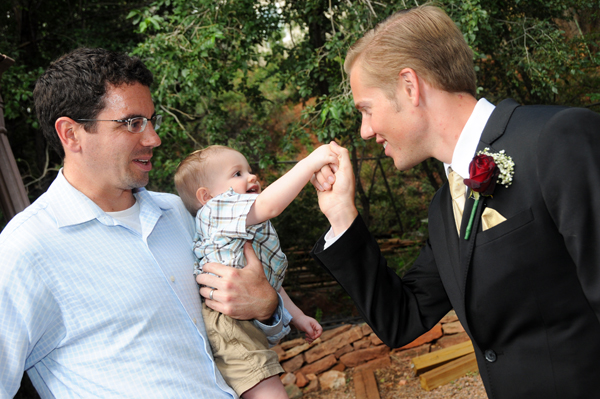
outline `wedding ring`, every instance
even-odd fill
[[[210,300],[214,300],[213,297],[214,289],[211,289],[210,293],[209,294],[209,298]]]

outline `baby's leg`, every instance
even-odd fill
[[[287,399],[289,398],[281,381],[279,377],[276,375],[263,380],[253,387],[245,392],[241,395],[243,399],[262,399],[266,398],[273,399]]]

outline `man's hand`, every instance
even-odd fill
[[[200,288],[200,293],[204,298],[207,306],[217,311],[236,319],[243,320],[255,319],[264,322],[271,318],[277,307],[278,303],[277,294],[267,280],[261,263],[254,252],[251,242],[245,242],[244,252],[247,262],[246,268],[238,269],[216,263],[208,263],[203,266],[203,271],[214,275],[204,273],[197,276],[196,281],[205,287]],[[210,293],[214,287],[213,300],[209,299]]]
[[[306,158],[301,161],[312,173],[318,173],[322,171],[321,173],[327,174],[327,178],[322,182],[320,182],[324,191],[331,189],[331,185],[335,183],[335,177],[333,172],[337,169],[338,159],[337,154],[331,150],[331,145],[322,145],[312,152]]]
[[[322,170],[314,175],[311,181],[317,189],[320,209],[328,219],[336,235],[346,230],[352,223],[358,214],[354,203],[355,185],[355,179],[348,150],[340,146],[336,142],[331,142],[330,147],[333,152],[337,154],[338,160],[338,165],[335,171],[335,182],[329,191],[324,191],[318,189],[323,186],[323,182],[328,179],[327,170]]]
[[[317,190],[318,191],[326,191],[330,190],[335,182],[335,173],[338,168],[338,164],[339,160],[335,159],[333,162],[331,161],[325,164],[318,170],[314,174],[310,181]],[[333,153],[336,158],[339,157],[337,153],[331,150],[331,143],[333,143],[338,147],[336,143],[332,141],[329,145],[325,145],[320,147],[312,153],[306,159],[312,156],[320,150],[324,150],[323,146],[327,149],[327,153]]]

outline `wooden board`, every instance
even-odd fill
[[[452,381],[470,372],[477,372],[478,368],[475,355],[476,354],[472,353],[452,361],[446,364],[426,372],[420,376],[420,381],[422,388],[428,391]]]
[[[475,352],[471,340],[443,349],[420,356],[412,359],[412,365],[415,375],[418,375],[424,372],[447,363],[453,360]]]
[[[354,374],[355,391],[356,399],[380,399],[380,397],[377,385],[374,374],[372,370],[367,369]]]

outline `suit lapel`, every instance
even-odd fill
[[[494,141],[495,141],[504,134],[507,125],[515,109],[521,105],[511,99],[507,99],[499,103],[492,113],[484,129],[478,146],[477,151],[483,150],[486,146],[488,147],[492,145]]]
[[[465,211],[461,228],[461,237],[459,246],[460,254],[460,267],[461,277],[460,279],[462,292],[464,297],[468,274],[469,269],[471,262],[474,246],[481,222],[481,217],[485,204],[486,198],[482,196],[475,211],[475,216],[473,222],[471,235],[468,240],[464,239],[466,227],[475,202],[474,198],[468,198],[465,205]]]
[[[464,240],[465,232],[474,203],[474,199],[469,197],[466,202],[461,225],[461,234],[458,246],[460,257],[460,276],[459,280],[462,293],[464,298],[466,284],[476,239],[480,228],[482,211],[485,209],[486,197],[482,197],[479,202],[473,223],[471,236],[468,240]],[[483,131],[476,151],[480,151],[487,147],[493,151],[493,143],[504,134],[509,121],[514,111],[520,104],[511,99],[506,99],[497,106],[491,115]]]
[[[442,208],[442,219],[444,222],[444,235],[449,256],[448,257],[451,263],[451,266],[458,285],[462,282],[459,265],[460,263],[459,239],[456,228],[452,206],[452,199],[448,185],[447,183],[441,193]]]

